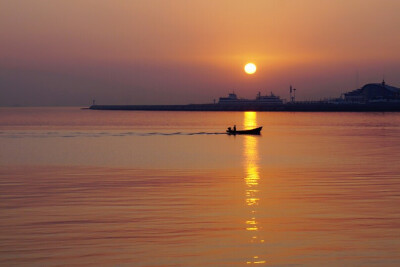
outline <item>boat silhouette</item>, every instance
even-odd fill
[[[256,128],[247,130],[233,130],[229,128],[226,131],[228,135],[246,135],[244,134],[251,135],[260,135],[260,133],[262,129],[262,127],[260,127]]]

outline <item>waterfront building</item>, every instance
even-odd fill
[[[387,84],[383,79],[382,83],[372,83],[364,85],[363,87],[349,92],[344,94],[345,100],[346,102],[357,103],[362,103],[385,102],[396,102],[400,101],[400,88],[394,87]]]
[[[283,100],[278,96],[274,95],[271,91],[270,95],[263,95],[259,92],[256,97],[255,99],[248,99],[238,98],[236,94],[234,93],[229,93],[228,97],[220,97],[219,100],[218,104],[256,104],[275,105],[279,105],[283,104]]]

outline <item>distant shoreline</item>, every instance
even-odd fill
[[[239,104],[241,105],[233,104],[232,105],[226,104],[199,104],[177,105],[92,105],[87,109],[96,110],[119,110],[163,111],[255,111],[292,112],[400,112],[400,102],[384,102],[360,104],[356,103],[348,104],[324,103],[300,103],[290,103],[275,105]]]

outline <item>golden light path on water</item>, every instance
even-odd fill
[[[258,209],[259,201],[259,191],[258,187],[260,178],[259,174],[259,170],[258,143],[258,136],[244,136],[244,161],[245,173],[246,195],[246,203],[250,210],[250,218],[246,222],[246,229],[251,235],[251,243],[264,243],[263,239],[259,237],[258,232],[259,234],[260,227],[256,217]],[[244,112],[244,128],[248,129],[257,127],[256,112]],[[245,263],[250,264],[262,264],[267,262],[264,260],[259,258],[259,255],[255,255]]]

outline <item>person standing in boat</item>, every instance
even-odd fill
[[[234,125],[233,130],[235,133],[236,131],[236,125]]]

